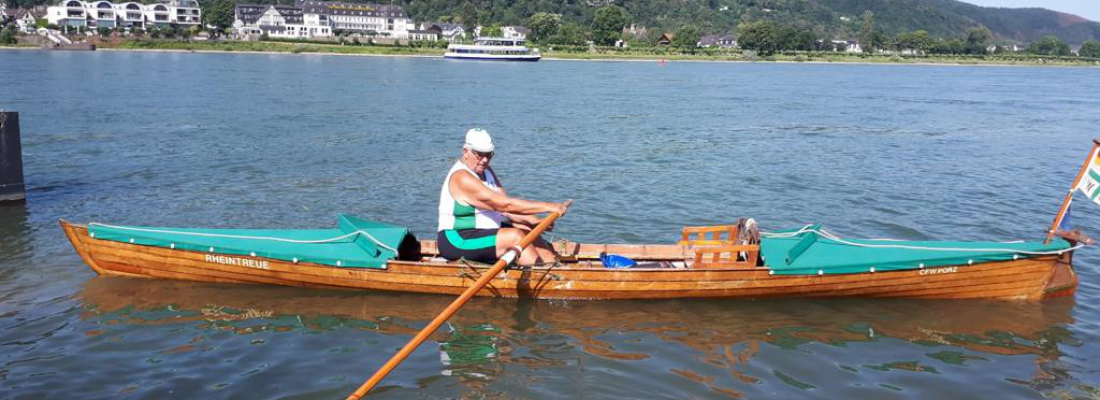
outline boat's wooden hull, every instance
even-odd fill
[[[1061,255],[1007,261],[914,270],[819,276],[794,276],[770,275],[768,268],[695,269],[691,268],[633,269],[605,269],[601,267],[573,267],[513,269],[499,275],[479,295],[486,296],[567,299],[646,299],[744,297],[829,297],[846,296],[953,299],[1005,299],[1036,300],[1074,294],[1078,280],[1071,267],[1072,251]],[[486,268],[451,263],[391,261],[386,270],[343,268],[242,256],[218,256],[214,254],[137,245],[90,238],[86,227],[62,221],[62,227],[83,260],[99,274],[162,278],[212,282],[248,283],[447,294],[458,294],[471,285]]]

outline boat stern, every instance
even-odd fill
[[[59,223],[73,247],[84,262],[94,271],[100,275],[105,275],[105,270],[98,266],[94,259],[89,255],[88,248],[86,241],[89,240],[87,228],[85,225],[73,224],[63,219],[59,219]]]
[[[1055,262],[1054,268],[1043,290],[1042,298],[1045,299],[1071,296],[1075,294],[1079,279],[1073,268],[1072,262],[1074,251],[1071,250],[1059,255]],[[1084,233],[1080,228],[1072,230],[1059,230],[1055,232],[1055,235],[1069,242],[1071,247],[1075,247],[1080,244],[1087,245],[1091,245],[1096,243],[1096,241]]]
[[[1043,290],[1042,297],[1044,299],[1072,296],[1075,294],[1079,280],[1072,266],[1073,251],[1068,251],[1057,258],[1054,262],[1054,268]]]

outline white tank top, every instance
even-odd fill
[[[452,166],[443,183],[440,194],[438,231],[453,229],[457,230],[470,229],[499,229],[505,216],[496,211],[481,209],[459,201],[452,196],[448,186],[452,177],[456,172],[465,170],[477,177],[476,173],[459,160]],[[486,170],[485,179],[481,181],[488,188],[495,191],[500,191],[499,186],[494,174],[490,170]]]

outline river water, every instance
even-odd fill
[[[0,108],[20,111],[27,204],[0,207],[0,399],[86,398],[91,399],[337,399],[348,395],[451,299],[441,296],[213,284],[97,277],[72,251],[57,220],[160,226],[286,228],[331,227],[340,212],[407,225],[419,238],[433,237],[439,186],[470,126],[491,130],[498,147],[492,165],[512,194],[548,201],[577,200],[555,231],[575,242],[675,242],[682,226],[728,223],[742,216],[755,217],[766,231],[817,223],[843,237],[943,240],[1038,240],[1042,236],[1100,127],[1100,76],[1096,69],[822,64],[600,62],[483,63],[431,59],[293,55],[0,51]],[[475,299],[388,377],[374,394],[378,398],[873,398],[877,399],[1100,398],[1100,309],[1100,251],[1088,247],[1075,257],[1081,284],[1075,298],[1041,302],[830,300],[526,301]],[[1094,234],[1100,226],[1100,207],[1079,200],[1071,220]]]

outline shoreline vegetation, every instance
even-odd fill
[[[687,52],[671,47],[622,48],[606,46],[538,46],[545,60],[632,61],[705,61],[846,63],[887,64],[984,65],[1055,66],[1100,67],[1100,59],[1019,54],[958,55],[920,55],[874,54],[815,51],[784,52],[762,57],[754,52],[734,49],[697,49]],[[292,40],[262,41],[189,41],[146,39],[107,40],[95,42],[97,49],[116,51],[156,51],[234,53],[300,54],[429,57],[441,57],[446,49],[438,46],[419,46],[415,43],[403,46],[385,45],[359,45]],[[0,46],[0,48],[31,49],[36,47],[18,46]]]

